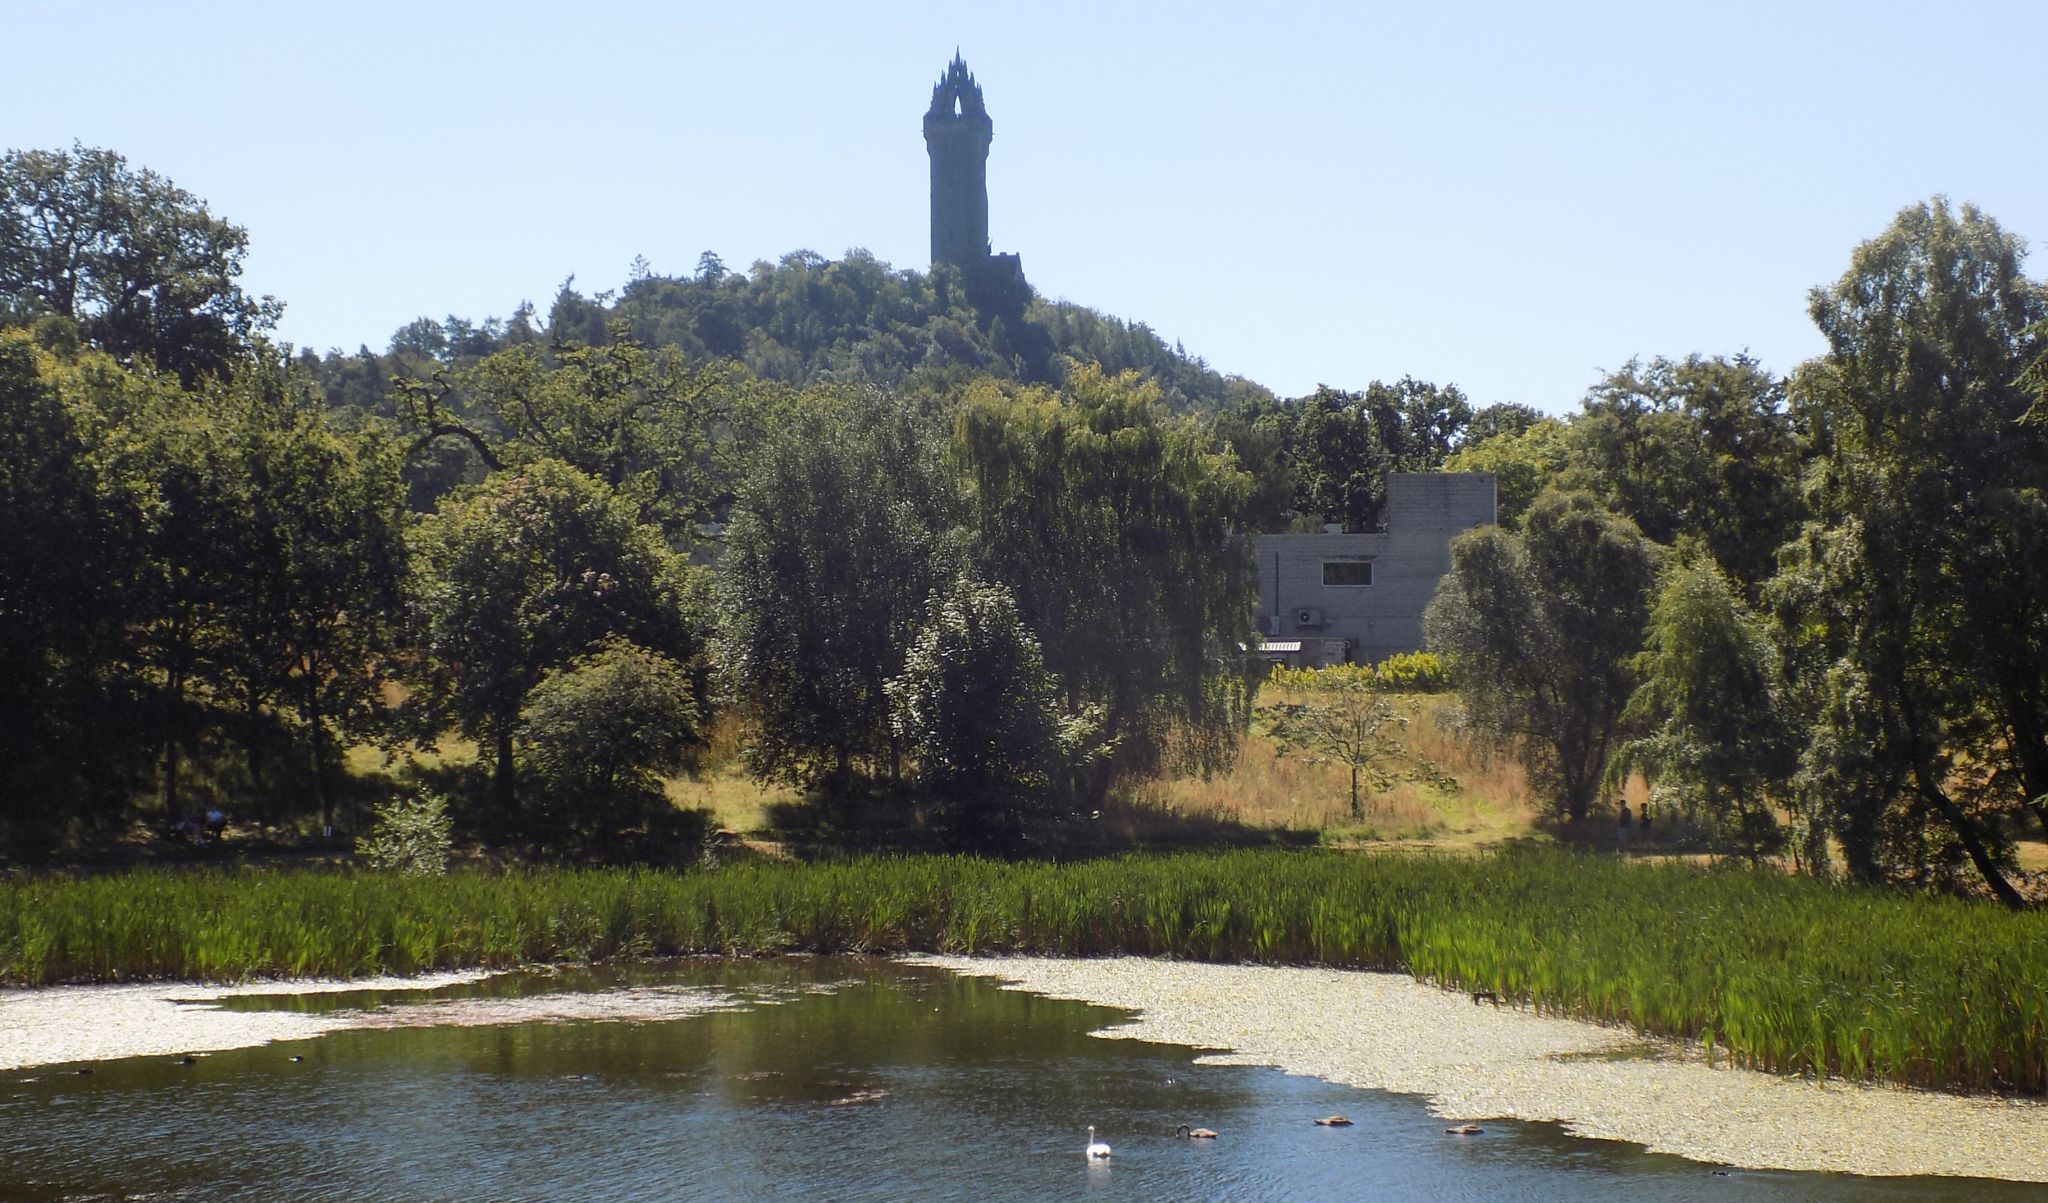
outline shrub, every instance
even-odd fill
[[[402,797],[376,807],[371,832],[357,841],[356,851],[372,868],[416,876],[431,876],[445,874],[452,844],[452,825],[444,798],[436,794],[424,794]]]
[[[553,834],[590,838],[609,848],[629,829],[660,823],[670,809],[656,771],[681,768],[697,742],[698,711],[689,673],[672,659],[620,639],[610,639],[595,652],[548,673],[528,695],[519,720],[524,768],[539,787],[536,792],[542,825]]]
[[[1398,653],[1373,666],[1350,664],[1313,668],[1275,667],[1268,681],[1276,687],[1305,691],[1347,690],[1361,688],[1401,692],[1437,693],[1448,689],[1448,678],[1441,660],[1430,652]]]

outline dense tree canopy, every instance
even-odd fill
[[[886,683],[900,671],[928,597],[955,569],[952,483],[943,475],[942,430],[935,420],[888,396],[852,393],[822,395],[802,410],[804,420],[771,433],[760,446],[729,525],[720,570],[720,652],[725,670],[760,718],[760,733],[752,752],[759,772],[792,782],[848,781],[858,767],[893,778],[901,772],[900,743],[892,732]]]
[[[2048,293],[2020,273],[2021,243],[1973,208],[1938,200],[1903,211],[1888,231],[1859,248],[1841,281],[1812,295],[1813,318],[1829,340],[1829,354],[1801,373],[1794,393],[1821,460],[1807,491],[1814,516],[1771,590],[1808,700],[1810,731],[1803,776],[1808,790],[1829,802],[1850,868],[1861,876],[1938,871],[1941,853],[1916,837],[1931,822],[2001,897],[2018,902],[2001,865],[1998,814],[2026,808],[2048,823],[2048,506],[2048,444],[2040,427],[2023,421],[2030,405],[2022,374],[2042,353]]]
[[[664,541],[658,529],[640,522],[635,507],[590,477],[559,461],[545,459],[494,475],[480,486],[453,496],[415,526],[411,538],[414,569],[410,586],[421,651],[418,700],[434,731],[445,720],[489,748],[495,767],[495,802],[504,820],[516,815],[516,737],[528,695],[545,675],[616,637],[684,662],[695,654],[702,617],[693,570]]]
[[[0,307],[74,321],[93,343],[119,357],[178,372],[188,382],[198,374],[225,372],[240,346],[274,320],[280,308],[270,298],[250,299],[236,283],[248,241],[245,230],[211,215],[205,203],[150,170],[131,168],[121,154],[75,144],[69,151],[19,150],[0,155]]]
[[[1043,641],[1047,666],[1061,682],[1070,713],[1091,705],[1102,707],[1104,734],[1115,749],[1095,787],[1099,792],[1114,774],[1149,771],[1168,758],[1207,770],[1224,764],[1250,715],[1240,647],[1249,639],[1256,584],[1239,524],[1252,484],[1229,453],[1215,451],[1200,424],[1167,414],[1156,387],[1132,375],[1113,377],[1080,368],[1061,392],[980,385],[970,389],[958,417],[953,452],[963,474],[973,557],[986,579],[1008,586],[1025,621]]]
[[[1557,813],[1575,820],[1586,818],[1597,797],[1635,679],[1634,666],[1660,561],[1659,550],[1627,519],[1604,509],[1588,494],[1551,491],[1538,498],[1519,533],[1488,526],[1462,534],[1452,544],[1452,564],[1425,616],[1429,645],[1443,657],[1475,725],[1519,746],[1535,780]]]

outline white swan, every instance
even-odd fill
[[[1096,1128],[1091,1125],[1088,1129],[1089,1140],[1084,1153],[1089,1159],[1106,1158],[1111,1157],[1112,1151],[1109,1145],[1096,1139]]]

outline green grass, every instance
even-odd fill
[[[2009,914],[1993,906],[1836,887],[1786,875],[1619,863],[1616,858],[1541,851],[1477,857],[1243,852],[1108,859],[1065,865],[922,856],[825,864],[746,863],[695,872],[564,870],[404,879],[365,873],[141,871],[79,880],[0,881],[0,980],[18,984],[272,975],[353,975],[544,961],[706,953],[941,951],[1150,956],[1407,970],[1418,977],[1661,1035],[1702,1041],[1735,1063],[1778,1072],[1819,1072],[1945,1088],[2044,1091],[2048,1075],[2048,913]]]

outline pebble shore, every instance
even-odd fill
[[[318,1013],[225,1010],[216,1004],[231,997],[370,991],[428,991],[491,977],[488,971],[461,971],[406,978],[271,981],[229,986],[178,983],[78,986],[0,991],[0,1073],[48,1065],[143,1056],[201,1054],[313,1038],[333,1032],[356,1029],[584,1021],[655,1021],[738,1007],[739,1003],[720,992],[682,987],[638,987],[598,993],[562,992],[510,998],[427,999],[365,1009],[341,1009]]]
[[[999,980],[1013,989],[1140,1012],[1135,1019],[1096,1034],[1214,1049],[1205,1062],[1270,1066],[1347,1085],[1427,1096],[1432,1112],[1455,1122],[1507,1119],[1556,1122],[1575,1135],[1637,1143],[1657,1152],[1741,1168],[1844,1172],[1865,1175],[1955,1175],[2048,1183],[2048,1103],[1827,1081],[1821,1083],[1707,1064],[1698,1049],[1639,1038],[1625,1031],[1486,1003],[1400,975],[1307,968],[1217,965],[1142,959],[970,958],[918,956],[910,962]]]

